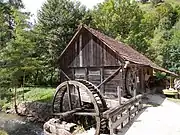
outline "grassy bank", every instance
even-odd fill
[[[0,131],[0,135],[8,135],[5,131],[1,130]]]
[[[17,103],[24,101],[35,101],[44,102],[48,102],[50,103],[52,101],[53,95],[55,91],[55,88],[47,87],[25,87],[27,88],[22,89],[24,88],[18,88],[17,91]],[[6,110],[6,108],[12,108],[14,103],[14,98],[13,93],[14,95],[14,90],[11,90],[10,94],[7,95],[1,99],[0,100],[0,108],[1,106],[3,110]]]

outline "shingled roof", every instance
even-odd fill
[[[162,68],[154,63],[149,59],[145,56],[140,53],[128,45],[127,45],[112,38],[107,36],[100,32],[87,26],[81,25],[79,28],[78,32],[75,35],[66,48],[62,53],[61,56],[64,52],[75,38],[77,35],[81,30],[81,29],[85,29],[91,33],[100,40],[112,50],[122,58],[126,61],[127,61],[141,65],[146,66],[152,67],[153,69],[168,73],[172,75],[178,76],[176,74],[167,70],[163,68]]]

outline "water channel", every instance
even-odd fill
[[[30,122],[28,122],[25,118],[12,114],[8,114],[1,112],[0,113],[0,130],[3,130],[7,132],[8,134],[9,135],[44,135],[43,133],[42,124],[37,124]]]

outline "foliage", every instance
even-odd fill
[[[0,55],[3,60],[3,65],[0,71],[1,74],[6,74],[2,76],[6,79],[9,80],[9,85],[17,86],[22,85],[22,79],[24,75],[27,72],[34,70],[38,67],[38,62],[36,59],[34,50],[35,46],[35,42],[34,44],[29,37],[31,37],[31,33],[28,29],[29,27],[27,21],[26,23],[27,15],[15,9],[13,9],[13,17],[15,28],[14,26],[13,33],[13,38],[11,39],[10,40],[2,50],[1,48],[1,55]]]
[[[86,11],[85,7],[81,6],[79,2],[74,2],[67,0],[49,0],[41,7],[43,8],[39,11],[38,18],[38,32],[43,36],[44,40],[43,44],[44,48],[47,52],[45,52],[47,57],[46,57],[49,61],[50,66],[56,66],[58,58],[60,54],[67,44],[72,37],[75,31],[78,27],[78,26],[83,19],[86,13]]]
[[[74,2],[67,0],[48,0],[42,7],[38,14],[38,24],[36,25],[34,30],[37,35],[38,38],[36,51],[37,49],[39,56],[43,61],[42,66],[43,64],[45,68],[42,70],[38,71],[38,76],[41,78],[38,83],[40,84],[44,84],[57,85],[58,79],[58,74],[57,70],[58,64],[58,59],[62,51],[68,43],[72,37],[78,27],[79,23],[84,23],[88,24],[90,22],[91,18],[89,13],[84,6],[83,6],[78,2]]]
[[[153,8],[155,9],[151,12],[147,12],[146,15],[151,14],[150,19],[151,17],[151,21],[147,20],[148,24],[152,24],[151,25],[147,25],[151,28],[151,37],[148,41],[150,45],[149,50],[149,55],[151,59],[159,65],[162,66],[163,64],[163,51],[162,51],[164,47],[171,38],[172,35],[171,30],[174,26],[177,21],[178,21],[179,17],[179,12],[177,7],[174,8],[171,4],[167,3],[163,3],[159,5]]]
[[[27,87],[23,88],[18,88],[17,91],[17,96],[18,94],[17,98],[18,102],[25,101],[37,101],[42,102],[51,103],[53,97],[54,91],[55,93],[55,88],[49,87]],[[3,110],[6,110],[6,108],[11,108],[13,104],[14,104],[12,99],[12,95],[10,95],[6,94],[4,99],[0,99],[0,108],[2,107]],[[24,100],[23,98],[24,95]]]
[[[1,130],[0,131],[0,135],[8,135],[5,131]]]
[[[163,2],[160,0],[154,0],[149,3],[145,0],[138,2],[130,0],[106,0],[102,3],[98,4],[95,8],[88,10],[78,2],[74,2],[70,0],[48,0],[42,7],[38,14],[38,22],[33,26],[29,21],[30,13],[23,12],[22,8],[24,7],[21,0],[0,0],[0,86],[1,100],[2,98],[1,104],[5,104],[10,103],[14,89],[18,87],[33,86],[57,86],[59,80],[58,71],[59,66],[58,59],[62,51],[70,40],[80,24],[86,24],[120,41],[130,45],[142,53],[161,66],[177,73],[180,73],[180,8],[178,0],[166,0]],[[30,93],[30,91],[25,93],[25,98],[34,100],[49,99],[50,97],[49,90],[42,91],[37,89]],[[33,93],[36,93],[42,97],[36,97]],[[29,93],[29,98],[27,93]]]
[[[180,73],[180,19],[175,26],[176,27],[172,29],[173,36],[172,37],[167,43],[167,45],[162,49],[164,49],[163,51],[163,55],[164,67],[174,72],[179,73]]]
[[[141,22],[143,18],[143,14],[144,14],[137,4],[137,2],[129,0],[120,0],[122,1],[116,0],[106,0],[104,3],[100,4],[94,9],[92,13],[93,23],[94,27],[97,28],[108,35],[121,41],[130,44],[134,48],[138,50],[143,53],[147,52],[148,46],[146,40],[146,35],[144,30],[147,30],[142,28]]]

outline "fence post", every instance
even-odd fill
[[[128,119],[128,124],[130,122],[131,118],[131,112],[130,114],[131,110],[131,105],[128,109],[129,116]]]
[[[121,91],[120,86],[117,86],[117,90],[118,94],[119,105],[121,105]]]
[[[109,118],[109,125],[110,131],[110,135],[111,135],[115,134],[113,132],[114,130],[112,126],[112,118]]]

